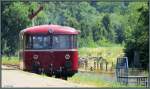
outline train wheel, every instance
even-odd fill
[[[47,76],[52,77],[53,73],[52,69],[47,69],[49,70],[45,70],[44,72]]]
[[[40,67],[32,65],[32,72],[35,73],[39,74],[40,73],[39,68]]]
[[[67,80],[68,74],[68,72],[67,71],[63,71],[62,74],[62,78],[63,80]]]
[[[61,77],[58,73],[57,75],[56,73],[55,78],[61,78]]]
[[[43,69],[38,66],[37,65],[36,73],[39,74],[43,74],[44,73],[44,69]]]
[[[50,74],[45,74],[49,77],[52,77],[52,75]]]
[[[38,73],[38,69],[36,68],[32,68],[32,72],[34,73]]]
[[[60,78],[64,79],[62,80],[67,80],[67,76],[64,76]]]
[[[50,77],[52,77],[52,73],[48,73],[46,72],[45,74]]]

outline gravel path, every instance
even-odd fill
[[[26,87],[24,88],[30,87],[34,87],[32,88],[39,87],[37,88],[42,87],[91,87],[87,85],[88,86],[78,85],[80,84],[71,83],[67,81],[59,79],[58,79],[51,77],[44,76],[32,73],[26,72],[20,70],[14,69],[10,67],[2,66],[2,85],[3,89],[5,87],[9,88],[16,87]]]

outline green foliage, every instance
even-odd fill
[[[139,15],[135,26],[131,31],[130,35],[128,35],[128,39],[126,41],[126,50],[125,50],[127,53],[128,58],[129,56],[130,62],[131,63],[133,62],[132,58],[133,60],[134,55],[133,55],[135,51],[139,52],[140,59],[140,63],[141,63],[143,68],[148,69],[149,51],[148,49],[149,45],[149,26],[148,28],[149,24],[149,17],[148,4],[145,3],[141,5],[143,6],[139,8],[136,8],[137,13],[140,13],[137,15]]]
[[[28,11],[28,7],[22,2],[16,2],[18,3],[14,3],[10,4],[7,8],[6,7],[2,13],[2,29],[3,27],[2,32],[2,50],[6,51],[4,52],[8,51],[15,52],[18,48],[19,34],[20,30],[21,30],[27,27],[27,25],[31,24],[30,23],[27,17]],[[2,5],[4,3],[3,1]],[[6,49],[10,48],[9,49],[9,50]]]
[[[12,65],[17,65],[18,67],[19,63],[19,57],[14,56],[10,57],[6,56],[3,56],[2,59],[2,64],[5,65],[9,65],[7,64]]]
[[[128,56],[132,61],[134,52],[132,51],[137,50],[140,52],[141,62],[142,62],[144,66],[147,61],[148,63],[147,57],[148,59],[148,18],[149,18],[147,14],[148,12],[148,7],[146,3],[147,2],[91,2],[38,2],[22,2],[16,1],[18,2],[2,2],[2,44],[2,51],[5,53],[11,52],[16,53],[14,52],[18,50],[18,43],[19,39],[18,38],[20,30],[24,29],[28,27],[32,26],[32,21],[28,19],[28,15],[30,14],[32,10],[35,11],[42,5],[44,7],[42,11],[34,17],[33,21],[34,25],[50,24],[56,24],[74,27],[76,29],[81,31],[81,32],[78,38],[79,40],[78,44],[80,48],[83,47],[92,47],[107,46],[122,45],[126,44],[127,51],[126,49],[126,51]]]

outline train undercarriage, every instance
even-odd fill
[[[78,72],[78,71],[73,70],[75,71],[71,70],[71,62],[67,61],[66,62],[64,67],[59,67],[58,69],[54,69],[52,64],[47,68],[46,69],[42,67],[41,66],[39,62],[36,62],[32,63],[32,66],[30,70],[24,68],[23,70],[38,74],[45,74],[50,77],[55,76],[55,78],[60,78],[66,80],[67,80],[68,77],[72,77],[74,74]]]

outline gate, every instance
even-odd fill
[[[123,84],[126,84],[127,86],[128,82],[128,78],[120,78],[123,76],[128,76],[128,58],[127,57],[123,57],[121,58],[117,58],[116,72],[117,83],[118,82],[119,82]]]
[[[129,70],[130,69],[128,65],[128,58],[126,57],[119,57],[121,58],[117,58],[116,69],[116,74],[117,82],[118,82],[125,85],[134,85],[132,84],[139,86],[143,86],[148,87],[148,77],[146,76],[141,76],[135,75],[137,76],[133,75],[130,75]]]

